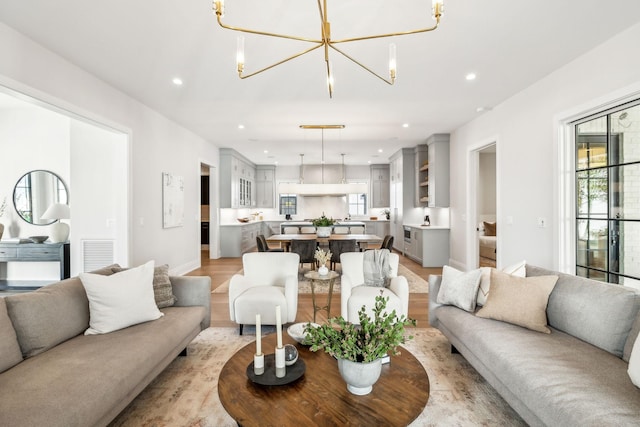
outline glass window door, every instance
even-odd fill
[[[609,112],[583,120],[575,125],[576,159],[576,271],[578,275],[608,282],[640,287],[640,103],[636,101]]]

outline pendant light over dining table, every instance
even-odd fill
[[[363,194],[367,192],[367,185],[362,183],[347,183],[346,180],[344,167],[344,158],[345,154],[342,154],[342,177],[340,183],[325,183],[324,174],[325,159],[324,152],[324,131],[328,129],[343,129],[346,125],[300,125],[300,129],[312,129],[321,130],[321,183],[304,183],[303,172],[303,158],[304,154],[301,154],[300,177],[299,183],[281,183],[279,187],[279,192],[283,194],[294,194],[310,196],[343,196],[349,194]]]

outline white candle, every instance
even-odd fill
[[[256,314],[256,355],[260,355],[262,354],[261,349],[261,318],[260,314]]]
[[[277,348],[281,348],[283,347],[282,340],[282,331],[281,312],[281,308],[278,304],[278,306],[276,306],[276,321],[277,343]]]

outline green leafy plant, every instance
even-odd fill
[[[366,314],[365,305],[360,309],[358,315],[361,325],[355,325],[347,321],[342,316],[332,318],[325,324],[314,328],[309,322],[305,328],[306,334],[304,344],[309,345],[311,351],[323,350],[334,357],[355,362],[371,362],[387,355],[394,355],[399,354],[397,346],[414,337],[412,336],[405,337],[405,326],[416,326],[416,321],[405,316],[398,317],[395,310],[390,313],[385,310],[389,298],[378,295],[375,300],[372,319]]]
[[[390,219],[390,210],[388,209],[384,209],[386,210],[381,211],[381,215],[383,215],[388,219]]]
[[[322,216],[313,220],[312,222],[313,226],[318,227],[326,227],[334,225],[336,221],[332,218],[327,218],[323,212]]]

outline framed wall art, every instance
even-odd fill
[[[163,228],[183,227],[184,219],[184,177],[162,172],[162,182],[163,220]]]

